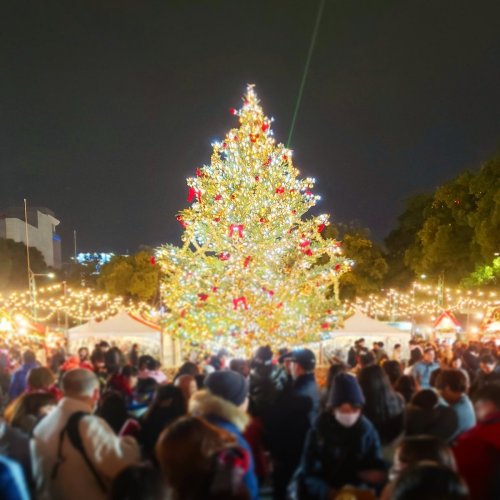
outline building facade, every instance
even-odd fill
[[[43,207],[32,207],[28,209],[27,218],[27,222],[29,246],[37,248],[42,254],[46,262],[47,266],[57,269],[61,269],[61,238],[56,232],[56,227],[60,222],[51,210]],[[0,238],[11,239],[17,242],[26,244],[26,230],[24,208],[20,207],[11,207],[0,211]]]

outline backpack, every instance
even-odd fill
[[[85,450],[81,436],[79,432],[79,424],[82,418],[90,414],[84,412],[74,412],[69,418],[66,424],[60,432],[58,448],[58,453],[57,460],[52,470],[51,479],[55,479],[61,465],[65,462],[66,458],[62,454],[62,447],[66,433],[72,446],[80,453],[103,493],[106,493],[107,489],[102,479],[89,458]]]

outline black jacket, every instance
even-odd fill
[[[314,427],[309,431],[305,445],[299,473],[303,490],[303,497],[311,500],[328,498],[328,492],[332,489],[338,489],[346,485],[360,486],[362,482],[358,477],[359,471],[375,469],[385,470],[386,466],[382,458],[379,437],[374,427],[367,418],[361,416],[354,426],[347,428],[338,423],[333,414],[325,411],[319,417]]]

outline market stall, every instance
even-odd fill
[[[93,320],[70,329],[68,335],[70,352],[75,353],[79,348],[84,346],[91,349],[99,342],[105,340],[111,345],[119,347],[124,352],[128,352],[134,343],[139,344],[141,354],[149,354],[158,359],[162,359],[164,366],[171,366],[175,364],[176,358],[175,344],[170,337],[165,337],[162,343],[162,333],[160,325],[125,311],[121,311],[108,319],[99,321]]]

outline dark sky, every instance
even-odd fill
[[[23,199],[52,208],[61,221],[60,230],[66,255],[72,250],[72,230],[76,227],[81,250],[134,251],[139,245],[178,241],[180,230],[174,214],[187,205],[185,178],[210,157],[212,139],[222,137],[236,122],[227,109],[238,106],[247,82],[255,83],[266,113],[275,117],[275,132],[279,140],[286,141],[318,4],[316,0],[193,1],[141,0],[50,1],[3,0],[0,4],[0,206],[21,205]],[[500,135],[500,2],[496,0],[327,0],[292,145],[295,161],[302,174],[317,177],[317,192],[324,197],[319,209],[331,213],[335,220],[346,222],[355,219],[370,229],[379,241],[391,230],[408,194],[433,188],[468,167],[474,167],[498,151]]]

